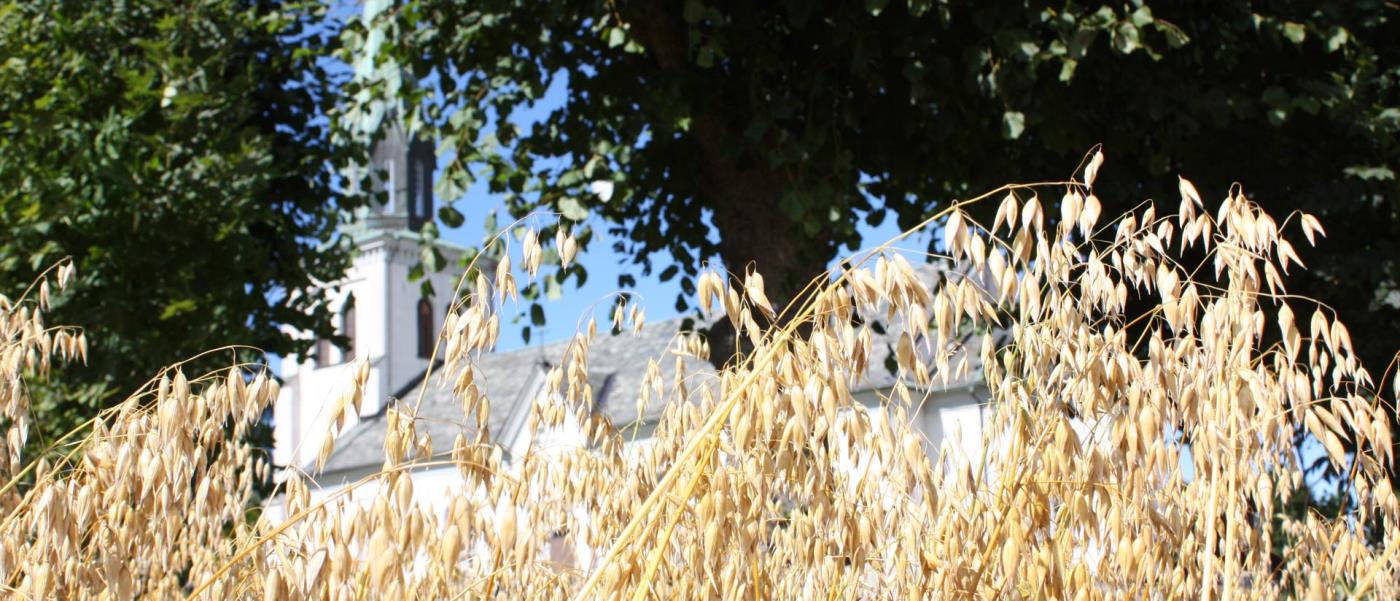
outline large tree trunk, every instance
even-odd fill
[[[782,313],[789,304],[798,305],[804,300],[802,293],[809,281],[821,273],[831,258],[829,235],[823,230],[815,236],[805,235],[801,228],[781,207],[780,200],[788,185],[781,174],[762,170],[740,170],[720,156],[713,144],[708,144],[705,135],[708,127],[697,127],[705,170],[710,174],[703,192],[707,205],[714,210],[713,221],[719,232],[719,252],[725,267],[731,274],[731,285],[742,291],[743,279],[750,269],[764,275],[766,294],[777,312]],[[718,367],[747,351],[746,337],[737,336],[729,320],[721,319],[708,331],[713,363]],[[778,325],[796,311],[795,307],[779,318],[779,324],[769,324],[761,312],[755,310],[754,317],[760,326]]]
[[[791,185],[790,178],[761,158],[746,160],[729,150],[740,145],[747,116],[743,112],[744,102],[737,98],[721,107],[697,107],[693,112],[690,134],[702,175],[696,186],[705,206],[712,208],[714,225],[719,231],[719,255],[732,277],[732,285],[742,288],[743,278],[750,268],[764,275],[766,293],[777,311],[796,301],[809,280],[822,272],[833,253],[830,232],[825,228],[810,235],[782,209],[781,198]],[[687,28],[676,8],[665,2],[628,4],[623,13],[632,30],[662,72],[679,73],[691,68],[687,47]],[[713,363],[718,367],[745,349],[728,320],[721,319],[708,331]],[[757,312],[754,316],[761,326],[770,325]]]
[[[710,190],[706,190],[707,205],[714,209],[713,222],[719,233],[719,252],[725,267],[731,274],[731,285],[742,291],[743,277],[752,269],[764,275],[766,294],[778,312],[796,300],[805,283],[825,266],[825,257],[813,257],[807,240],[778,205],[783,183],[776,177],[764,177],[760,174],[736,174],[724,161],[705,158],[706,171],[715,171]],[[729,319],[720,319],[708,331],[713,363],[718,367],[749,350],[743,337],[737,336]],[[769,326],[762,312],[754,311],[754,317],[761,326]]]

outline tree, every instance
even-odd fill
[[[734,273],[753,265],[765,273],[774,303],[786,302],[841,249],[854,249],[860,220],[876,225],[892,213],[905,228],[950,202],[1010,180],[1063,180],[1088,149],[1102,142],[1112,166],[1100,185],[1105,214],[1116,214],[1150,197],[1175,207],[1176,173],[1188,176],[1203,190],[1218,191],[1237,181],[1275,215],[1302,208],[1322,218],[1333,236],[1302,257],[1312,269],[1291,291],[1326,298],[1348,323],[1372,334],[1359,344],[1367,363],[1382,371],[1400,338],[1400,233],[1397,130],[1400,126],[1400,12],[1387,2],[1128,2],[1100,8],[1060,2],[900,2],[554,1],[461,3],[438,0],[408,0],[346,30],[348,47],[396,66],[391,82],[370,72],[356,81],[361,113],[379,102],[404,102],[413,125],[436,134],[452,160],[442,176],[440,196],[453,199],[480,177],[508,197],[512,216],[546,209],[574,222],[601,217],[645,275],[663,258],[662,280],[678,277],[688,293],[701,261],[719,258]],[[511,122],[515,111],[537,100],[557,80],[568,84],[567,102],[526,132]],[[587,275],[581,266],[556,274],[556,281]],[[400,85],[403,71],[422,86]],[[452,207],[444,207],[444,220],[459,219]]]
[[[0,4],[0,178],[0,292],[15,297],[44,268],[71,255],[79,278],[50,314],[50,321],[84,327],[90,340],[90,365],[69,368],[32,384],[40,442],[66,430],[135,390],[163,366],[230,344],[283,354],[305,350],[308,343],[291,338],[281,327],[332,335],[332,320],[319,282],[336,280],[348,265],[351,250],[333,234],[350,201],[332,187],[331,170],[353,149],[333,144],[323,117],[333,80],[317,62],[336,32],[308,25],[321,18],[290,3],[256,0],[145,0],[117,3],[54,0]],[[230,352],[197,359],[187,370],[229,366]],[[244,362],[260,356],[248,349],[231,353]]]

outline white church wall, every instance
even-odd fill
[[[274,432],[275,448],[274,459],[280,466],[304,466],[313,461],[331,427],[329,422],[332,405],[340,395],[348,393],[356,367],[354,363],[345,363],[317,369],[302,371],[289,386],[283,387],[274,414],[275,425]],[[345,425],[346,430],[358,421],[358,417],[352,414]],[[377,386],[377,376],[372,373],[366,388]]]
[[[314,457],[329,429],[329,408],[338,395],[346,391],[353,373],[353,363],[346,362],[344,351],[334,347],[330,354],[330,364],[319,368],[310,357],[290,356],[283,360],[283,376],[286,381],[274,409],[274,461],[281,465],[304,465]],[[345,304],[362,279],[353,269],[329,306],[334,314],[341,315]],[[356,297],[356,320],[358,329],[363,321],[364,309]],[[337,327],[342,326],[336,317]]]
[[[420,282],[409,282],[409,272],[419,259],[419,247],[415,241],[394,240],[385,265],[384,297],[389,309],[383,312],[383,336],[386,341],[384,369],[388,375],[388,387],[379,398],[384,400],[401,389],[428,367],[429,360],[419,357],[417,341],[417,308],[422,295]],[[455,266],[460,254],[447,249],[444,254],[451,268],[429,275],[428,280],[432,282],[435,294],[427,299],[431,307],[432,322],[430,330],[434,341],[439,334],[458,279],[462,272]]]
[[[985,398],[985,391],[976,386],[962,386],[932,393],[910,412],[913,424],[925,437],[925,450],[935,459],[941,450],[961,461],[981,462],[982,455],[984,414],[985,408],[981,399]],[[884,416],[883,398],[889,396],[890,390],[857,392],[853,395],[857,402]]]
[[[417,306],[421,295],[419,283],[408,281],[409,270],[416,259],[402,243],[389,253],[384,293],[389,309],[385,316],[385,334],[387,342],[383,368],[389,375],[390,387],[381,398],[386,401],[414,376],[426,369],[428,361],[417,356]]]
[[[283,360],[283,376],[286,381],[274,410],[274,460],[280,465],[303,466],[314,458],[329,430],[330,407],[338,395],[346,391],[354,368],[340,348],[333,348],[330,353],[330,364],[318,367],[311,357],[293,356]],[[345,326],[339,319],[348,300],[353,296],[355,304],[356,356],[362,356],[376,345],[371,327],[367,327],[374,319],[376,299],[365,291],[376,275],[376,254],[372,252],[361,252],[348,271],[344,280],[334,285],[339,288],[330,305],[338,329]],[[374,390],[375,383],[369,383],[368,390]]]
[[[935,453],[943,454],[961,464],[981,465],[983,458],[983,407],[968,395],[957,402],[944,403],[931,408],[922,414],[927,432],[936,430],[936,440],[932,434],[929,442],[937,441],[933,447]]]
[[[357,358],[370,360],[375,383],[366,387],[366,404],[361,409],[367,414],[378,409],[378,399],[382,398],[387,382],[373,369],[385,346],[386,336],[383,325],[384,315],[387,310],[385,299],[378,292],[376,283],[382,281],[387,275],[386,257],[383,248],[370,247],[363,250],[350,273],[351,283],[350,288],[356,303],[356,315],[355,348]]]
[[[370,368],[359,415],[351,415],[346,430],[361,417],[379,413],[388,399],[424,371],[429,361],[418,357],[416,341],[419,283],[408,281],[409,270],[419,257],[418,241],[383,235],[362,241],[358,254],[330,307],[339,317],[347,299],[354,296],[354,361],[349,361],[339,348],[331,349],[331,364],[318,367],[310,357],[287,357],[283,363],[284,386],[274,410],[274,460],[280,465],[306,466],[313,461],[330,429],[329,416],[331,404],[346,391],[359,359],[369,360]],[[459,272],[452,268],[429,276],[437,293],[431,300],[434,318],[432,334],[439,333]],[[443,250],[452,266],[461,255],[453,249]],[[337,316],[337,327],[343,327]]]

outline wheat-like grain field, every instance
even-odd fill
[[[173,368],[37,460],[20,456],[30,416],[22,378],[43,376],[52,360],[81,361],[87,353],[82,333],[44,324],[50,289],[67,285],[73,268],[59,264],[22,298],[0,300],[0,397],[6,431],[0,583],[18,598],[385,599],[844,599],[1397,598],[1400,507],[1383,466],[1392,463],[1392,383],[1357,364],[1348,329],[1320,302],[1298,316],[1285,304],[1287,271],[1302,268],[1291,243],[1325,235],[1322,224],[1305,213],[1270,217],[1236,187],[1209,205],[1185,178],[1174,214],[1151,203],[1106,221],[1092,187],[1103,156],[1096,151],[1073,181],[1008,186],[952,205],[922,225],[943,230],[951,279],[929,291],[903,254],[884,246],[815,281],[799,306],[772,307],[759,274],[702,273],[696,299],[709,317],[730,320],[754,349],[704,382],[686,373],[678,355],[655,358],[644,402],[666,406],[652,443],[639,447],[589,407],[588,351],[598,326],[589,322],[549,376],[550,395],[531,410],[531,427],[548,428],[576,419],[592,442],[588,447],[507,461],[484,428],[464,428],[449,457],[432,456],[432,443],[416,432],[411,402],[391,409],[383,469],[360,484],[382,491],[367,503],[312,499],[307,475],[291,474],[280,487],[287,520],[247,519],[252,477],[268,466],[242,437],[278,394],[273,378],[241,368],[192,378]],[[468,426],[488,413],[472,363],[496,344],[501,313],[518,289],[507,257],[495,275],[464,282],[438,345]],[[908,419],[929,383],[961,376],[977,356],[990,399],[984,463],[959,463],[931,454]],[[1287,520],[1275,541],[1276,506],[1303,482],[1293,434],[1301,429],[1315,437],[1352,484],[1353,502],[1342,519]],[[876,320],[900,326],[896,358],[901,378],[878,418],[849,393],[867,368]],[[414,502],[410,470],[431,463],[456,465],[470,490],[438,513]],[[575,240],[544,241],[532,232],[514,240],[511,250],[532,278],[548,243],[571,261]],[[542,550],[555,535],[590,551],[569,562],[550,562]],[[353,412],[364,379],[361,370],[332,411]],[[964,211],[971,203],[999,203],[993,223],[979,223]],[[705,355],[705,342],[677,335],[677,354]],[[617,327],[641,327],[636,306],[615,314]],[[1148,311],[1130,311],[1133,297],[1150,298]]]

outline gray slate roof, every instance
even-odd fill
[[[661,402],[650,402],[645,415],[638,415],[636,406],[649,360],[658,360],[667,388],[665,398],[670,398],[675,356],[668,351],[673,346],[682,318],[651,323],[635,334],[628,331],[615,335],[600,331],[588,351],[588,366],[596,411],[604,412],[617,427],[658,419],[664,407]],[[481,355],[475,363],[478,384],[492,403],[487,425],[500,442],[513,418],[521,420],[539,390],[550,366],[564,360],[568,340],[533,348]],[[435,454],[448,453],[457,435],[467,431],[460,401],[454,396],[442,368],[434,368],[417,413],[417,433],[431,435]],[[383,413],[364,418],[341,436],[322,473],[371,471],[381,465],[387,424]],[[884,367],[902,328],[893,324],[875,338],[866,375],[851,391],[888,390],[899,378]],[[692,380],[686,384],[693,393],[701,383],[714,383],[714,371],[709,363],[686,356],[686,369]],[[934,388],[964,387],[981,379],[977,353],[971,351],[968,358],[972,365],[967,377]],[[409,410],[417,401],[421,375],[394,396]],[[945,270],[933,265],[920,265],[915,268],[932,289],[942,282]]]
[[[661,366],[663,378],[669,388],[674,372],[675,355],[667,351],[674,345],[681,319],[646,324],[639,333],[625,331],[616,335],[601,330],[588,350],[588,369],[595,411],[605,414],[617,426],[658,419],[663,408],[660,402],[650,403],[644,415],[638,415],[636,407],[649,360],[657,360]],[[476,361],[476,381],[492,404],[487,424],[494,436],[504,435],[512,418],[522,419],[541,387],[550,367],[564,360],[569,341],[563,341],[539,347],[481,355]],[[467,431],[460,400],[454,395],[442,369],[438,367],[431,376],[417,412],[417,433],[431,435],[435,454],[448,452],[457,435]],[[324,474],[381,465],[387,426],[384,413],[365,418],[341,436],[325,468]],[[714,371],[709,363],[687,356],[683,360],[692,379],[713,379]],[[397,401],[410,410],[417,402],[421,376],[399,392]]]

